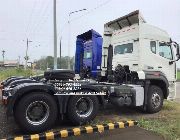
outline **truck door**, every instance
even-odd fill
[[[173,52],[172,47],[165,44],[166,43],[159,42],[158,45],[158,57],[157,61],[158,67],[157,65],[158,69],[157,67],[158,70],[163,72],[166,76],[169,82],[175,81],[176,77],[176,70],[175,63],[170,64],[169,62],[175,59],[173,56]]]
[[[138,58],[139,52],[138,54],[139,41],[135,41],[131,40],[131,41],[124,42],[116,44],[113,44],[114,51],[112,65],[113,65],[113,69],[115,69],[115,67],[119,64],[124,65],[128,65],[130,69],[130,70],[135,71],[139,70],[138,69]]]

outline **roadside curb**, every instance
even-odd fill
[[[80,136],[82,134],[88,134],[97,132],[101,133],[105,131],[110,130],[122,128],[125,128],[134,126],[138,124],[138,122],[133,120],[129,120],[131,121],[124,121],[112,123],[101,124],[97,125],[92,125],[81,127],[74,128],[70,129],[66,129],[58,131],[52,131],[38,134],[28,135],[21,136],[15,137],[4,139],[1,140],[52,140],[56,139],[65,138],[71,136]]]

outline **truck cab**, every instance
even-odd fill
[[[174,51],[174,45],[170,44],[171,39],[167,32],[157,27],[148,24],[142,16],[138,10],[127,15],[117,19],[109,22],[104,25],[104,34],[103,51],[102,53],[105,58],[102,61],[102,70],[101,75],[105,75],[108,66],[107,65],[108,49],[110,45],[113,47],[112,68],[114,71],[118,64],[124,65],[122,66],[127,65],[131,71],[135,71],[139,73],[139,78],[142,76],[143,80],[144,78],[143,73],[146,71],[154,72],[158,71],[163,73],[166,77],[169,83],[169,89],[170,93],[168,98],[172,100],[175,96],[175,92],[176,70],[176,63],[174,62],[176,58],[176,54]],[[141,76],[140,75],[141,72]]]
[[[76,77],[86,78],[87,75],[92,78],[96,78],[97,76],[97,74],[100,68],[102,56],[102,36],[98,33],[92,29],[82,34],[77,36],[76,45],[75,62],[75,72],[77,76]]]

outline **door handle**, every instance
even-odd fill
[[[158,66],[158,68],[163,68],[160,66]]]

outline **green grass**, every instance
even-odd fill
[[[168,101],[164,103],[163,110],[163,111],[161,115],[157,118],[149,119],[142,118],[138,120],[139,124],[139,126],[148,130],[152,131],[161,135],[166,139],[171,140],[175,140],[180,139],[180,104],[174,102]]]
[[[22,69],[18,68],[14,68],[16,69],[8,69],[0,70],[0,81],[1,81],[11,76],[23,76],[28,77],[33,75],[35,73],[31,72],[33,71],[29,69],[27,70]]]
[[[180,80],[180,71],[178,71],[177,74],[177,80]]]

